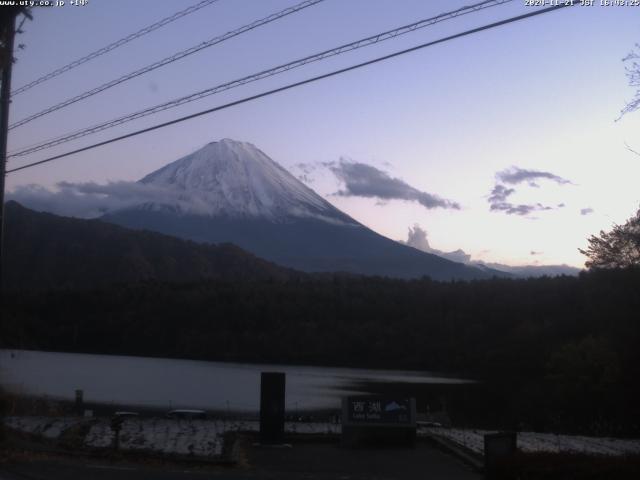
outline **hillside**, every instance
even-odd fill
[[[250,143],[225,139],[209,144],[151,173],[137,182],[137,186],[149,194],[145,200],[125,208],[108,212],[101,219],[130,228],[149,230],[195,241],[213,243],[230,242],[260,257],[284,266],[307,272],[344,272],[400,278],[417,278],[428,276],[434,280],[471,279],[487,279],[493,276],[510,276],[501,271],[466,265],[408,247],[381,235],[347,215],[301,182],[274,160]]]
[[[15,202],[8,202],[5,207],[5,284],[8,290],[33,289],[87,289],[118,283],[129,284],[152,281],[190,282],[206,279],[245,280],[285,279],[294,272],[282,268],[254,256],[231,244],[214,245],[197,243],[147,231],[135,231],[97,220],[76,219],[32,211]]]

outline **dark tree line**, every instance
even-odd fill
[[[531,428],[591,432],[640,432],[640,324],[640,268],[601,270],[572,277],[464,282],[405,281],[377,278],[337,277],[258,281],[212,281],[188,284],[152,283],[132,288],[124,286],[86,292],[77,291],[15,294],[6,299],[0,338],[4,346],[50,350],[237,361],[276,362],[394,368],[415,368],[475,378],[483,382],[486,402],[476,403],[486,410],[475,414],[513,425],[524,424]]]

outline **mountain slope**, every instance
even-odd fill
[[[144,177],[139,183],[165,194],[158,200],[107,214],[101,219],[130,228],[151,230],[199,242],[230,242],[263,258],[285,266],[309,272],[328,272],[335,271],[406,278],[429,277],[438,280],[486,278],[501,274],[467,266],[407,247],[374,232],[334,207],[254,146],[248,143],[226,139],[208,145]]]
[[[165,166],[141,179],[139,183],[172,193],[165,202],[146,206],[152,209],[201,215],[240,218],[259,218],[277,222],[292,218],[313,218],[331,222],[358,225],[358,223],[334,207],[254,146],[248,143],[224,139],[219,142],[212,142],[195,152]],[[176,196],[182,201],[178,204],[174,201]]]
[[[103,220],[119,224],[130,228],[151,230],[199,242],[231,242],[261,257],[285,266],[309,272],[340,271],[361,274],[409,278],[428,276],[438,280],[488,278],[501,272],[489,272],[444,259],[400,244],[374,232],[342,212],[311,190],[253,145],[226,139],[209,145],[144,177],[139,183],[165,193],[162,201],[150,202],[104,215]]]
[[[257,258],[233,245],[203,245],[151,232],[135,231],[97,220],[83,220],[32,211],[15,202],[8,202],[5,207],[6,222],[4,283],[9,290],[36,289],[94,288],[116,283],[133,283],[152,280],[185,282],[206,279],[252,279],[287,278],[295,273]]]

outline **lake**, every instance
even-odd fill
[[[61,400],[73,400],[76,389],[83,389],[85,402],[167,409],[190,408],[236,412],[256,412],[259,407],[260,372],[275,371],[286,373],[286,408],[297,411],[339,408],[342,395],[368,393],[364,385],[393,384],[423,386],[427,384],[465,384],[467,380],[443,377],[431,372],[386,370],[215,362],[172,359],[0,349],[0,385],[9,392],[24,395],[45,396]]]

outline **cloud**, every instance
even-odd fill
[[[593,213],[595,211],[590,207],[586,207],[588,208],[583,208],[580,210],[580,214],[583,216],[588,215]]]
[[[526,216],[536,211],[542,211],[551,210],[552,208],[548,206],[545,206],[539,203],[533,204],[520,204],[516,205],[508,203],[502,203],[500,204],[492,204],[490,208],[492,212],[493,211],[503,211],[507,214],[512,215]]]
[[[134,182],[126,182],[122,181],[104,184],[90,183],[77,183],[61,182],[56,185],[57,191],[52,191],[37,185],[30,185],[18,187],[7,194],[7,199],[16,201],[34,210],[81,218],[95,218],[116,210],[149,203],[177,205],[182,209],[193,213],[206,212],[206,204],[200,204],[197,199],[187,198],[180,196],[179,192],[156,186]]]
[[[301,162],[293,165],[292,171],[298,170],[300,172],[296,176],[298,179],[307,184],[312,184],[315,180],[313,176],[317,168],[317,165],[312,163],[305,163]]]
[[[401,200],[417,202],[428,209],[440,208],[451,209],[460,209],[460,205],[456,202],[441,198],[436,195],[416,189],[400,179],[391,177],[388,173],[366,164],[348,161],[341,158],[339,162],[332,162],[324,164],[344,184],[344,188],[335,193],[341,196],[354,196],[370,198],[376,198],[382,200]]]
[[[535,211],[544,210],[549,210],[552,208],[539,203],[533,204],[522,204],[516,205],[507,201],[508,197],[515,193],[515,189],[505,187],[504,185],[496,184],[488,197],[491,211],[502,211],[508,214],[512,214],[525,216]]]
[[[549,172],[523,169],[516,167],[512,167],[496,174],[496,178],[501,182],[505,184],[514,185],[521,183],[526,182],[531,186],[537,188],[540,186],[534,180],[543,179],[550,180],[562,185],[565,184],[571,184],[572,182]]]
[[[408,235],[407,239],[406,244],[420,250],[424,251],[429,252],[433,251],[429,244],[427,237],[427,232],[423,229],[418,224],[414,224],[413,228],[409,227],[408,231]]]
[[[515,192],[515,189],[507,188],[503,185],[495,185],[489,197],[489,201],[492,205],[494,204],[498,204],[506,202],[506,199]]]
[[[553,276],[560,275],[576,275],[579,271],[579,269],[565,265],[541,265],[538,260],[534,260],[533,265],[518,265],[514,266],[497,263],[472,260],[471,256],[460,249],[450,252],[445,252],[432,248],[429,243],[427,237],[427,232],[417,224],[414,224],[413,228],[409,227],[407,242],[399,241],[402,243],[428,253],[434,254],[452,261],[482,268],[489,268],[512,274],[518,277],[537,277],[545,275]],[[529,255],[534,256],[543,255],[545,252],[531,250]],[[486,254],[490,250],[484,250],[479,254]]]
[[[516,185],[525,182],[531,187],[539,188],[539,184],[535,180],[543,179],[552,181],[560,185],[573,184],[570,180],[565,179],[549,172],[533,170],[528,170],[517,167],[512,167],[496,173],[496,182],[488,197],[491,211],[496,211],[503,212],[509,215],[527,216],[536,211],[545,211],[554,209],[538,202],[530,204],[514,204],[508,200],[510,196],[516,193],[516,189],[507,187],[506,185]],[[566,204],[560,203],[556,208],[563,208]]]
[[[407,241],[402,243],[427,253],[431,253],[453,261],[467,264],[471,262],[471,256],[460,249],[450,252],[446,252],[431,248],[427,238],[427,234],[426,230],[422,229],[418,224],[414,224],[413,228],[409,227]]]
[[[316,165],[312,163],[307,163],[301,162],[294,165],[294,168],[296,168],[300,170],[305,174],[309,174],[315,171],[317,167]]]

